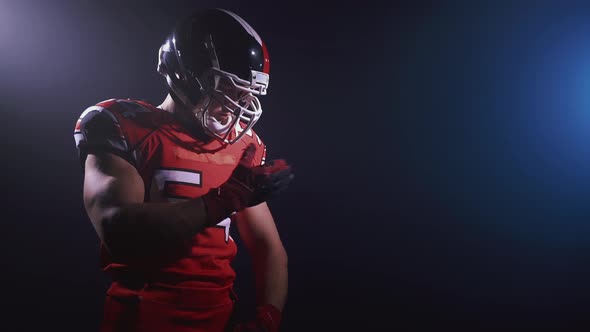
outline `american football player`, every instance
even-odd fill
[[[290,166],[283,160],[265,161],[266,147],[253,128],[263,112],[258,97],[266,94],[269,84],[269,56],[266,46],[253,28],[235,13],[220,9],[202,9],[191,14],[177,25],[159,49],[158,72],[164,76],[169,92],[162,104],[157,106],[134,99],[110,99],[87,108],[77,120],[74,135],[84,173],[83,199],[87,213],[101,241],[102,267],[113,278],[105,300],[102,331],[278,331],[287,292],[287,255],[266,201],[285,190],[294,177]],[[232,288],[236,274],[230,265],[238,250],[230,234],[230,226],[235,224],[252,259],[256,288],[256,318],[249,322],[234,325],[231,318],[236,299]]]

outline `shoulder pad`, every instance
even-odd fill
[[[98,151],[104,151],[113,153],[122,157],[135,165],[136,159],[131,151],[129,142],[121,127],[120,121],[114,112],[108,108],[101,106],[99,104],[88,108],[81,114],[76,124],[74,132],[75,143],[79,153],[80,161],[84,164],[87,154]]]
[[[262,141],[258,135],[253,131],[255,130],[250,129],[246,133],[241,139],[245,145],[253,144],[256,149],[255,154],[253,160],[253,165],[251,166],[256,166],[261,165],[265,163],[266,155],[266,145]]]
[[[108,101],[107,107],[115,112],[119,113],[122,117],[127,119],[131,119],[135,118],[142,113],[152,113],[153,109],[149,107],[145,104],[134,100],[128,99],[117,99]],[[97,104],[101,106],[101,103]]]

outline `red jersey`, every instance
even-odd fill
[[[76,124],[74,135],[82,164],[88,154],[101,150],[110,152],[122,157],[134,165],[143,180],[145,187],[145,202],[172,201],[184,200],[198,197],[226,182],[239,161],[240,157],[247,145],[253,143],[257,148],[252,166],[263,164],[266,152],[265,146],[257,135],[252,131],[247,132],[240,141],[230,145],[224,144],[215,139],[207,142],[199,139],[184,127],[172,114],[141,101],[111,99],[99,103],[85,110]],[[159,269],[155,275],[156,280],[191,285],[222,287],[231,287],[235,277],[235,273],[230,264],[237,252],[237,248],[230,234],[231,219],[227,218],[214,227],[208,227],[194,236],[190,253],[171,264]],[[121,262],[113,261],[106,250],[102,250],[103,266],[104,270],[111,273],[132,272],[130,267]]]

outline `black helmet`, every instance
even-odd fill
[[[159,50],[158,72],[165,76],[171,95],[191,111],[201,105],[194,113],[207,131],[226,143],[234,143],[253,127],[260,117],[262,112],[261,104],[256,96],[265,95],[269,84],[269,71],[270,63],[267,49],[260,37],[250,25],[235,13],[220,9],[202,9],[193,13],[176,26]],[[212,99],[216,100],[234,115],[231,122],[223,125],[221,131],[218,123],[209,121],[208,106]],[[238,93],[228,95],[227,88]],[[231,129],[235,129],[236,134],[231,137]]]

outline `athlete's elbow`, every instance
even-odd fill
[[[111,208],[106,211],[95,221],[93,223],[102,242],[109,252],[114,256],[126,256],[128,250],[129,250],[128,246],[123,245],[128,242],[127,235],[128,233],[125,226],[126,223],[124,219],[126,218],[121,208]]]

